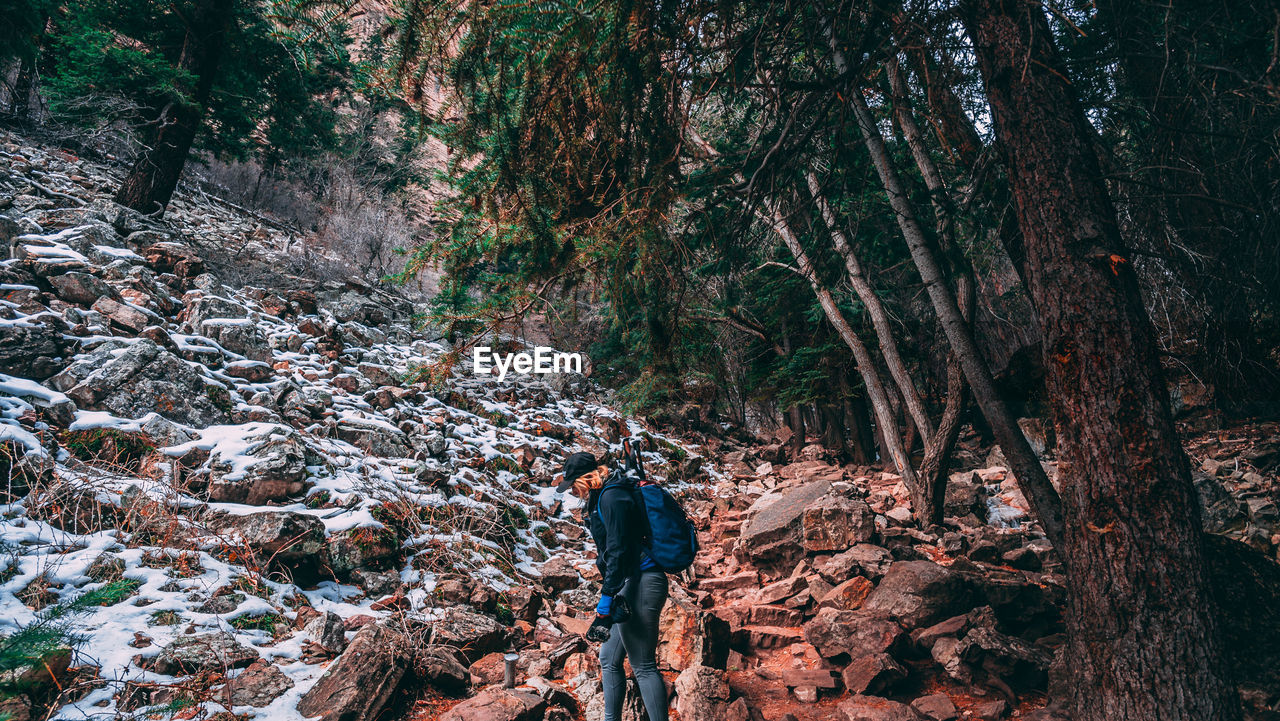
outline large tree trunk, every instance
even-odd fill
[[[1215,721],[1240,718],[1239,699],[1224,665],[1219,624],[1207,586],[1199,512],[1188,465],[1175,431],[1153,337],[1093,145],[1093,132],[1069,83],[1040,3],[1023,0],[968,0],[965,21],[983,74],[997,137],[1007,154],[1013,195],[1027,252],[1028,288],[1036,300],[1043,335],[1048,398],[1055,420],[1059,451],[1059,471],[1067,532],[1058,548],[1069,575],[1068,660],[1076,690],[1070,701],[1075,721]]]
[[[196,78],[195,85],[188,96],[167,104],[154,122],[154,131],[149,145],[136,160],[115,196],[116,202],[144,213],[161,214],[171,199],[202,121],[215,79],[234,5],[236,0],[200,0],[191,16],[178,66]]]

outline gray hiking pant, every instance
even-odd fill
[[[668,721],[667,693],[664,681],[656,666],[656,647],[658,639],[658,619],[668,596],[668,581],[665,573],[657,570],[649,570],[632,577],[625,582],[619,594],[625,597],[631,608],[631,616],[626,622],[613,625],[609,639],[601,646],[600,657],[605,708],[605,721],[620,721],[627,683],[623,667],[624,656],[629,661],[640,690],[640,694],[650,721]]]

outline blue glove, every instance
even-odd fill
[[[607,616],[611,614],[613,596],[602,595],[600,600],[596,608],[596,614],[603,616]]]

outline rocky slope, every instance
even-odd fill
[[[105,586],[119,592],[106,604],[76,611],[81,643],[45,653],[31,669],[5,673],[1,710],[16,718],[106,718],[166,714],[181,718],[533,720],[601,717],[597,660],[583,637],[598,589],[593,550],[574,515],[578,504],[544,487],[566,453],[582,448],[609,454],[627,434],[648,437],[647,466],[682,498],[701,532],[704,550],[691,572],[676,581],[663,620],[659,657],[683,721],[1054,718],[1044,699],[1067,672],[1054,664],[1064,592],[1059,562],[1036,529],[1025,525],[1025,504],[1007,472],[970,437],[950,487],[946,527],[914,527],[899,478],[876,469],[833,466],[815,446],[787,465],[779,444],[740,448],[718,439],[676,440],[612,410],[608,394],[577,375],[476,377],[467,365],[423,383],[449,344],[411,323],[412,306],[393,294],[357,283],[317,284],[289,271],[292,240],[258,218],[185,194],[162,223],[104,201],[112,169],[0,136],[0,232],[11,257],[0,265],[0,615],[0,635],[49,619],[50,611]],[[1239,537],[1274,558],[1280,514],[1275,511],[1276,428],[1262,424],[1232,437],[1201,437],[1194,446],[1210,529]],[[1276,704],[1275,679],[1251,675],[1248,700],[1259,714]],[[516,653],[519,688],[502,689],[503,653]],[[1052,443],[1029,421],[1024,427],[1048,458]]]

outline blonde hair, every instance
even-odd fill
[[[608,474],[607,466],[601,465],[591,471],[583,474],[574,480],[572,489],[574,494],[583,499],[587,498],[591,490],[599,489],[603,486]]]

